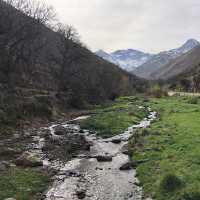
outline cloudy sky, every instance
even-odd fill
[[[200,39],[200,0],[43,0],[48,4],[53,6],[58,14],[58,18],[63,22],[74,26],[78,31],[81,37],[81,40],[86,44],[88,48],[94,51],[100,49],[110,52],[119,49],[123,49],[132,48],[142,50],[149,52],[157,52],[177,47],[190,38]]]

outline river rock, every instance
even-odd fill
[[[17,200],[14,198],[5,198],[7,199],[3,199],[6,200]]]
[[[132,161],[132,166],[133,168],[137,168],[138,166],[139,165],[145,163],[149,161],[149,159],[144,159],[142,160]]]
[[[10,165],[3,162],[0,162],[0,171],[5,171],[9,166]]]
[[[115,138],[117,139],[112,139],[111,142],[115,144],[120,144],[121,143],[121,139],[119,138]]]
[[[19,166],[28,167],[36,167],[43,166],[43,162],[38,158],[34,155],[27,152],[26,152],[24,153],[20,156],[20,157],[15,160],[15,164]]]
[[[94,158],[96,158],[98,162],[111,162],[112,160],[112,156],[106,155],[99,155]]]
[[[54,129],[55,132],[53,132],[57,135],[66,135],[68,133],[67,129],[62,126],[56,126]]]
[[[44,139],[48,139],[50,137],[51,133],[52,132],[48,129],[43,129],[40,134],[40,136],[46,138]]]
[[[86,192],[83,188],[82,190],[77,191],[76,194],[79,200],[80,199],[84,199],[86,196]]]
[[[129,153],[129,151],[128,147],[129,149],[128,144],[126,144],[121,148],[121,152],[126,155],[130,154]]]
[[[132,163],[134,162],[129,161],[125,163],[121,165],[122,166],[118,169],[123,170],[131,170],[132,169],[134,164]]]
[[[81,130],[80,128],[79,133],[85,133],[85,132],[82,128]]]

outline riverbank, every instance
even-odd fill
[[[23,200],[41,199],[44,192],[52,181],[52,176],[56,173],[52,169],[47,170],[46,166],[43,165],[42,160],[47,157],[54,159],[59,153],[57,152],[65,152],[62,153],[66,161],[72,158],[73,154],[75,155],[80,152],[83,148],[87,148],[87,144],[82,146],[75,144],[80,142],[81,145],[80,139],[83,143],[85,141],[80,137],[72,136],[68,135],[65,139],[62,144],[58,144],[50,137],[50,133],[45,127],[51,126],[52,122],[46,119],[37,119],[27,120],[27,122],[24,121],[21,126],[16,129],[12,126],[7,129],[4,126],[0,135],[0,178],[1,176],[0,185],[0,199],[13,198]],[[54,123],[59,124],[64,121],[77,117],[81,115],[86,115],[91,112],[87,110],[83,111],[78,110],[74,110],[59,116]],[[45,138],[46,144],[43,149],[41,145],[43,142]],[[65,145],[68,147],[66,148],[62,147]],[[43,150],[44,154],[40,154]],[[59,145],[62,146],[58,149]]]
[[[146,105],[150,106],[152,109],[158,112],[158,119],[152,124],[150,128],[142,130],[137,134],[138,136],[137,141],[132,140],[131,144],[132,150],[132,160],[148,160],[148,162],[143,163],[137,167],[137,173],[145,192],[146,196],[149,196],[156,200],[195,200],[200,199],[200,195],[199,191],[200,187],[199,176],[200,172],[199,163],[199,154],[200,150],[199,145],[200,131],[200,101],[198,97],[165,97],[167,98],[151,99]]]
[[[44,191],[47,189],[48,185],[52,182],[52,178],[56,172],[55,167],[53,170],[49,169],[49,163],[45,160],[50,160],[53,165],[57,166],[56,160],[61,160],[61,164],[69,160],[83,152],[88,151],[90,147],[81,135],[84,132],[81,128],[79,131],[69,127],[65,130],[58,126],[57,135],[52,135],[50,130],[42,127],[53,127],[57,125],[65,123],[65,121],[77,116],[92,114],[91,118],[86,120],[81,124],[90,130],[90,133],[96,133],[106,138],[115,135],[123,133],[126,128],[131,126],[131,125],[139,123],[144,117],[146,115],[144,107],[139,105],[144,101],[140,98],[136,97],[119,98],[116,102],[111,103],[101,106],[97,106],[92,110],[81,112],[73,112],[69,115],[63,115],[60,119],[53,123],[50,123],[46,120],[36,120],[31,122],[27,122],[21,129],[8,135],[1,135],[0,155],[1,153],[0,162],[0,174],[2,178],[0,182],[0,199],[10,198],[14,198],[22,200],[33,199],[41,199]],[[87,124],[93,124],[95,125],[92,129]],[[45,165],[42,166],[41,161],[45,161]]]
[[[124,199],[131,200],[141,200],[143,195],[142,190],[136,177],[135,171],[133,168],[134,163],[131,162],[128,155],[128,141],[134,134],[137,129],[148,127],[155,118],[157,113],[151,112],[148,108],[147,117],[136,124],[133,119],[133,124],[120,134],[112,137],[108,132],[107,138],[103,139],[99,133],[95,134],[91,134],[91,130],[83,130],[81,131],[91,145],[89,152],[82,153],[75,158],[68,162],[62,167],[58,168],[58,172],[54,179],[55,179],[54,183],[49,189],[46,195],[46,200],[52,200],[50,199],[59,200],[61,199],[66,200],[75,200],[79,199],[92,200],[120,200]],[[101,124],[102,112],[97,112],[96,116],[101,115],[98,119],[97,123]],[[144,111],[144,107],[137,105],[135,101],[134,107]],[[62,125],[64,127],[74,126],[67,123]],[[79,126],[75,126],[74,129],[79,132]],[[121,112],[126,112],[129,110],[122,110],[121,104],[120,108]],[[85,120],[89,121],[93,119],[94,116]],[[118,103],[113,106],[118,108],[119,104],[119,101]],[[113,111],[111,106],[108,112]],[[129,103],[131,103],[130,99],[134,100],[133,97],[129,99]],[[117,116],[118,109],[116,111],[116,118]],[[124,101],[127,103],[127,99]],[[104,138],[105,138],[105,131],[104,133]],[[121,99],[120,103],[122,103]]]

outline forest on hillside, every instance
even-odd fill
[[[39,2],[31,0],[1,0],[0,3],[0,95],[0,105],[1,111],[0,118],[1,122],[6,123],[25,117],[32,117],[36,116],[43,117],[51,117],[55,107],[57,113],[61,110],[67,110],[71,108],[83,108],[89,104],[96,104],[110,100],[114,100],[118,96],[134,93],[137,91],[143,92],[148,85],[145,81],[127,73],[116,66],[96,56],[80,41],[78,33],[72,26],[62,24],[57,20],[53,8]]]

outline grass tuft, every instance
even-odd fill
[[[166,175],[165,175],[160,184],[160,188],[161,192],[167,193],[169,192],[173,192],[178,189],[181,188],[181,187],[183,184],[181,180],[176,175],[172,174],[168,174]]]

